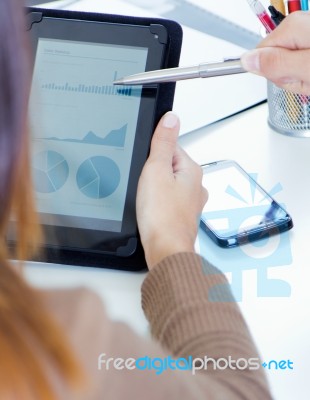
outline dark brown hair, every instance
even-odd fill
[[[21,400],[40,399],[51,400],[56,398],[50,379],[51,372],[66,383],[76,383],[84,376],[74,357],[64,334],[44,308],[43,296],[31,288],[22,278],[20,271],[12,267],[8,261],[9,254],[6,243],[9,218],[13,216],[17,223],[17,239],[16,256],[24,260],[36,247],[41,235],[33,200],[29,159],[29,138],[27,126],[27,106],[29,94],[30,78],[29,46],[25,29],[25,18],[20,0],[0,0],[0,352],[1,356],[0,367],[0,398],[17,398]]]

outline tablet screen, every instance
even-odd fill
[[[37,44],[30,101],[30,121],[33,138],[32,149],[32,170],[38,210],[41,216],[43,224],[116,232],[121,231],[130,170],[141,98],[141,86],[129,87],[113,86],[113,81],[118,78],[145,70],[149,48],[40,38]]]
[[[175,85],[127,86],[113,86],[114,80],[136,73],[164,68],[170,56],[170,40],[169,29],[158,21],[144,20],[127,17],[53,10],[33,9],[28,16],[28,24],[33,53],[33,72],[29,105],[29,117],[32,136],[31,151],[31,163],[36,202],[44,234],[42,258],[71,261],[71,257],[104,257],[106,265],[116,265],[119,257],[129,259],[121,265],[133,262],[134,257],[143,257],[136,219],[136,197],[139,178],[144,164],[147,158],[154,129],[161,115],[171,108]],[[182,34],[179,28],[175,34]]]

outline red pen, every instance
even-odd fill
[[[301,10],[301,4],[300,0],[288,0],[288,12],[290,13]]]
[[[268,33],[272,32],[276,27],[275,23],[274,23],[269,15],[261,3],[257,0],[247,0],[251,8],[255,14],[259,19],[265,28]]]

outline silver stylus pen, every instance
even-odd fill
[[[248,72],[243,69],[239,58],[229,58],[219,62],[205,63],[189,67],[182,67],[158,70],[146,72],[128,76],[114,81],[113,85],[138,85],[171,82],[188,79],[203,78],[213,77],[227,75],[243,73]]]

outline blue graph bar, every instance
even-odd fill
[[[42,89],[54,91],[74,92],[83,93],[88,93],[99,95],[106,95],[123,96],[130,97],[132,94],[132,88],[130,87],[119,89],[113,85],[101,85],[103,86],[91,85],[79,84],[76,86],[70,86],[68,82],[60,85],[53,82],[49,83],[45,83],[41,85]],[[117,73],[116,71],[114,77],[116,80]]]

